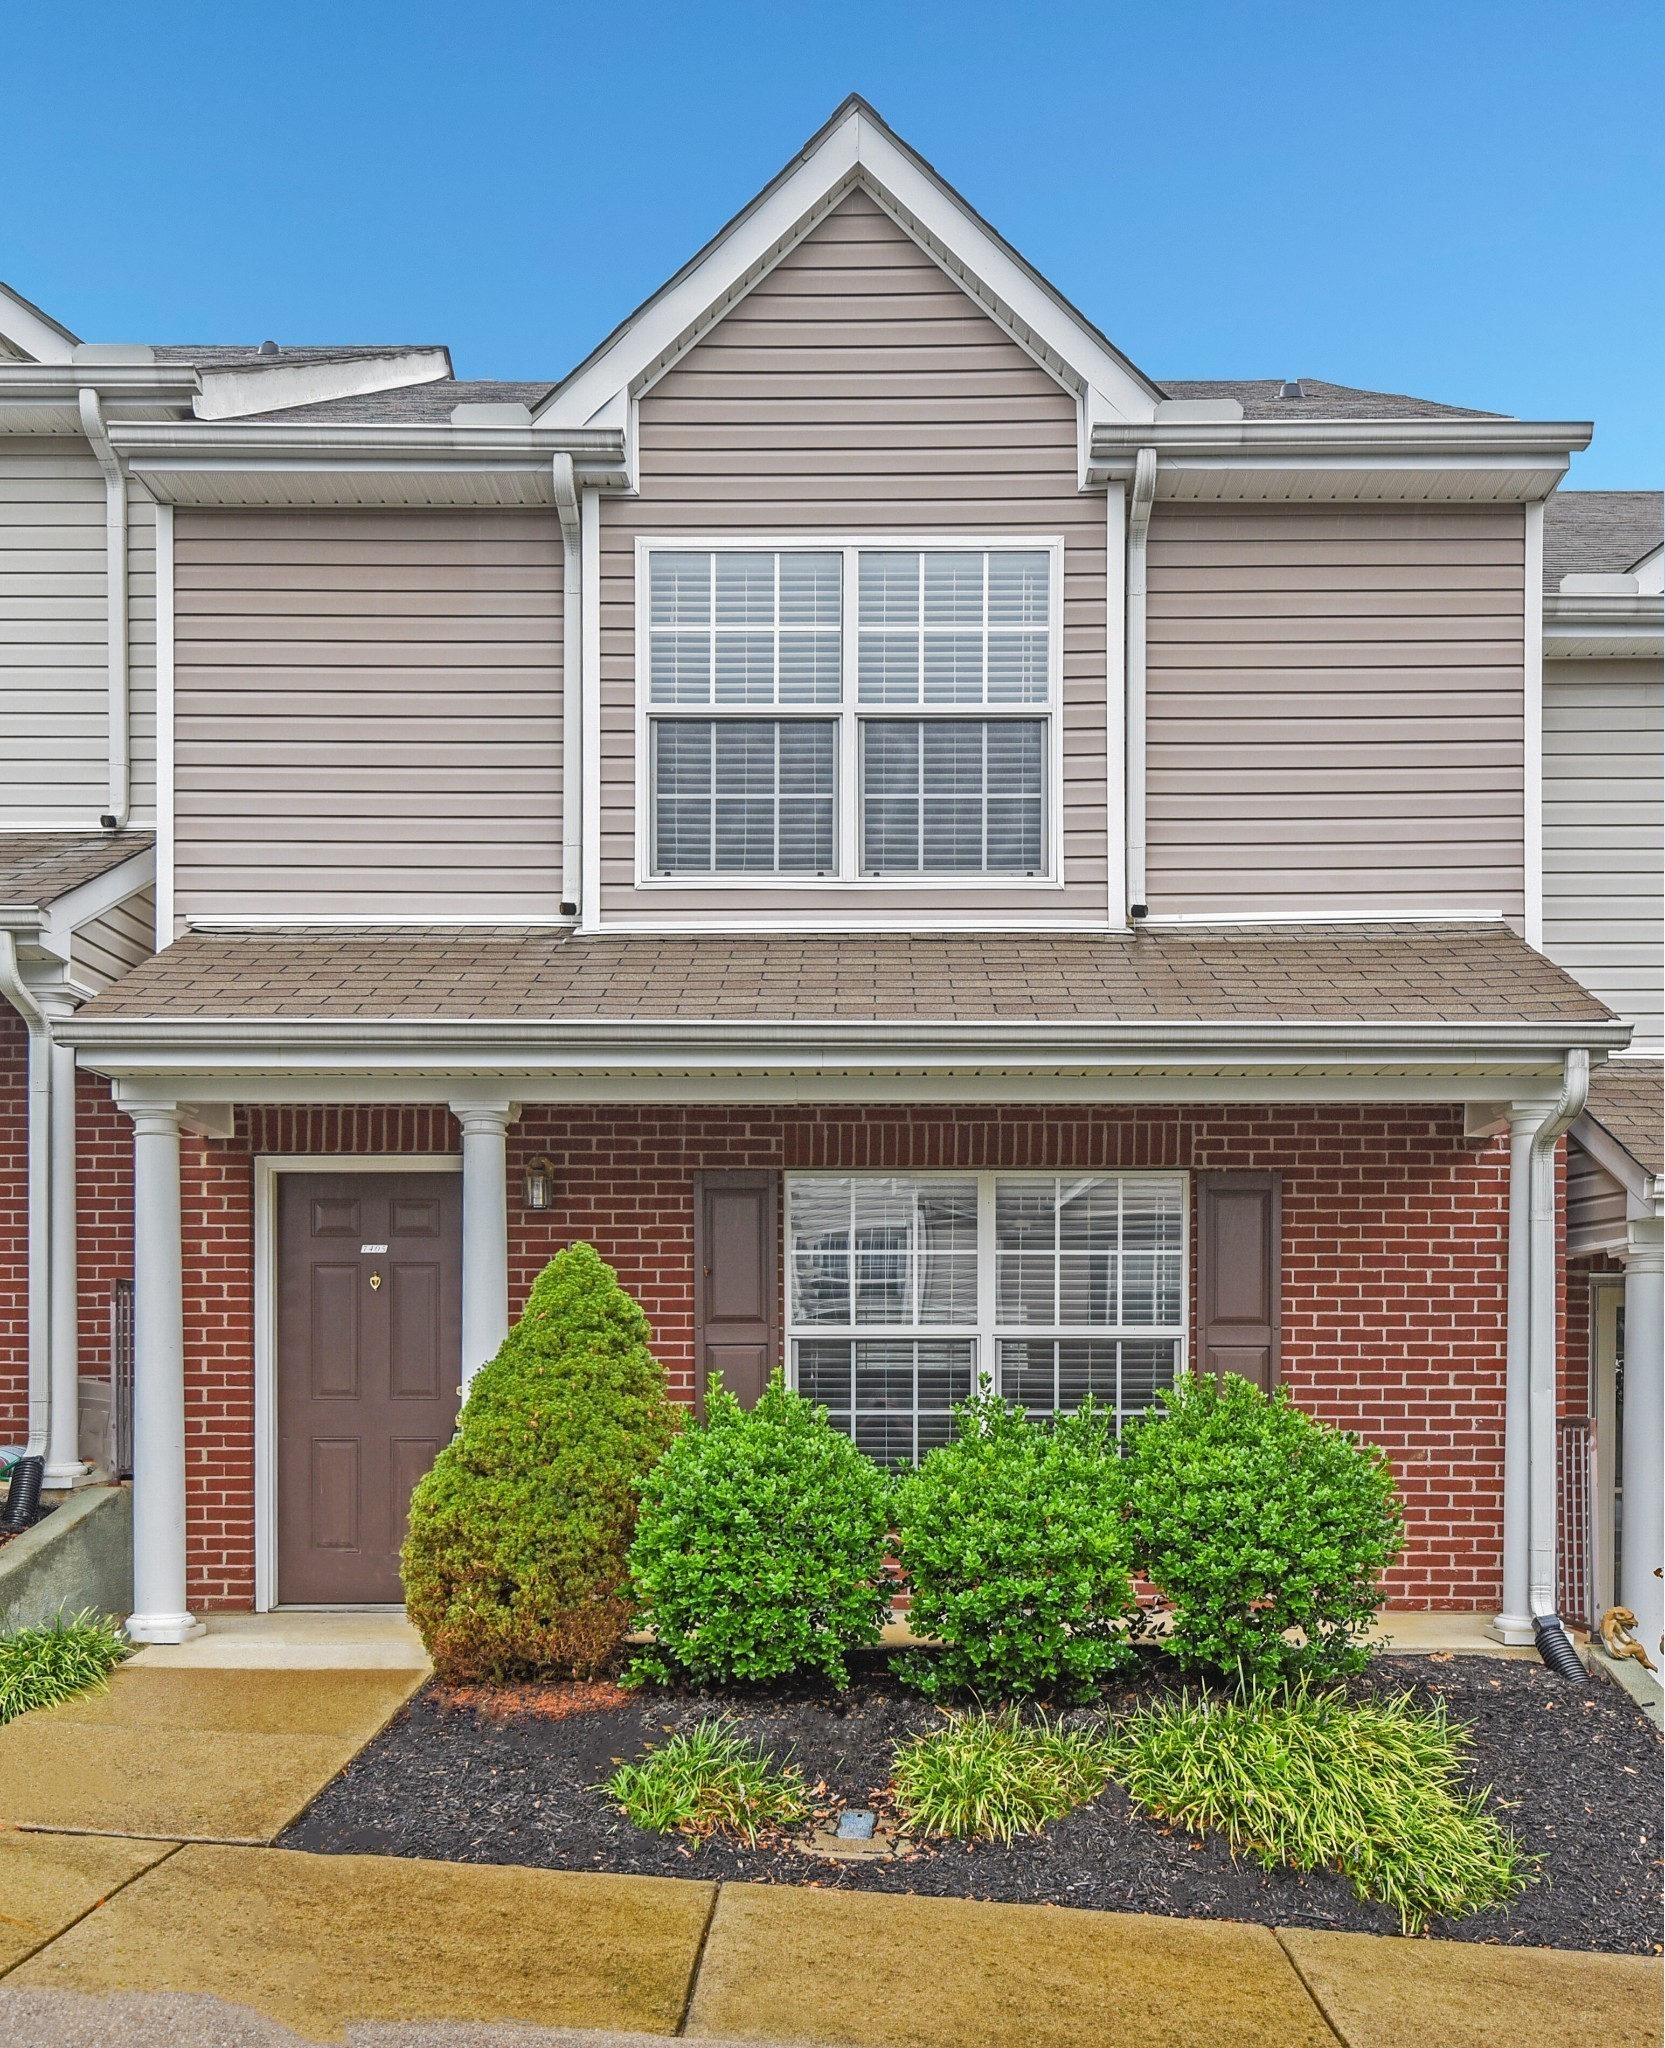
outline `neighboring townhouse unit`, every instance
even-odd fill
[[[1410,1533],[1391,1593],[1406,1606],[1485,1610],[1511,1641],[1569,1600],[1558,1516],[1559,1425],[1595,1402],[1578,1317],[1618,1288],[1626,1304],[1622,1591],[1656,1634],[1659,1376],[1658,1162],[1601,1092],[1645,1018],[1648,795],[1624,746],[1580,777],[1556,735],[1561,590],[1545,603],[1563,475],[1590,432],[1307,380],[1158,382],[1133,365],[866,107],[852,100],[731,224],[560,382],[458,382],[439,351],[161,351],[136,365],[23,336],[0,374],[0,477],[90,478],[112,551],[72,590],[34,542],[69,519],[42,481],[15,559],[36,637],[81,648],[80,783],[48,763],[59,728],[46,656],[15,671],[42,742],[0,824],[60,835],[61,853],[155,825],[155,952],[96,992],[71,969],[38,1059],[80,1066],[80,1126],[17,1097],[15,1203],[33,1130],[45,1209],[80,1219],[0,1291],[33,1343],[34,1430],[62,1440],[75,1370],[98,1377],[114,1281],[134,1280],[136,1636],[177,1640],[204,1608],[393,1601],[405,1501],[546,1257],[575,1237],[593,1241],[644,1303],[680,1399],[715,1373],[748,1397],[777,1363],[880,1457],[920,1456],[982,1377],[1041,1414],[1093,1397],[1133,1414],[1184,1370],[1239,1370],[1391,1450]],[[151,539],[155,720],[140,710],[135,625],[106,633],[119,516]],[[1626,1212],[1568,1282],[1559,1181],[1570,1129],[1575,1195]],[[1624,908],[1597,924],[1577,906],[1618,871],[1577,865],[1612,829],[1635,834]],[[1638,585],[1638,704],[1658,719],[1658,605]],[[120,759],[145,793],[112,828],[95,811]],[[8,992],[25,1011],[45,968],[21,948]],[[1627,1061],[1628,1102],[1659,1067]]]
[[[1652,1379],[1626,1370],[1638,1325],[1637,1285],[1658,1263],[1664,1142],[1661,1106],[1662,1005],[1665,995],[1661,876],[1665,725],[1662,719],[1662,568],[1665,558],[1665,498],[1656,492],[1559,492],[1546,507],[1543,571],[1545,595],[1542,737],[1545,950],[1634,1026],[1627,1054],[1594,1071],[1586,1111],[1572,1126],[1567,1170],[1568,1334],[1562,1408],[1563,1468],[1576,1490],[1580,1471],[1589,1475],[1588,1553],[1565,1574],[1595,1612],[1613,1603],[1621,1581],[1638,1590],[1623,1561],[1625,1529],[1638,1523],[1623,1483],[1622,1448],[1630,1443],[1660,1445],[1665,1429]]]

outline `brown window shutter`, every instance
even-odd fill
[[[1218,1374],[1234,1373],[1270,1391],[1278,1380],[1281,1253],[1281,1207],[1278,1175],[1265,1173],[1205,1173],[1198,1176],[1198,1368]]]
[[[696,1395],[701,1407],[708,1375],[718,1373],[725,1388],[750,1408],[760,1395],[780,1355],[779,1174],[768,1171],[714,1171],[695,1175],[695,1325]]]

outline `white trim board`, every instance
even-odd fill
[[[176,870],[175,709],[175,585],[174,506],[158,502],[155,515],[156,583],[156,651],[155,674],[156,704],[156,834],[155,945],[159,952],[175,938]]]
[[[277,1452],[276,1371],[277,1175],[292,1172],[462,1172],[461,1154],[359,1154],[323,1153],[306,1155],[257,1155],[253,1162],[253,1307],[255,1612],[268,1612],[277,1606]]]

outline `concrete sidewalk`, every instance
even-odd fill
[[[289,2048],[297,2041],[352,2041],[379,2048],[489,2048],[683,2038],[766,2048],[1345,2048],[1511,2048],[1529,2030],[1535,2048],[1661,2048],[1659,1961],[1350,1935],[1246,1924],[698,1879],[640,1878],[386,1857],[320,1856],[265,1847],[419,1686],[426,1666],[394,1617],[250,1617],[164,1655],[149,1652],[113,1674],[109,1689],[0,1727],[0,2038],[54,2048],[156,2043],[172,2048]],[[374,1669],[349,1666],[355,1638],[378,1659]]]
[[[805,2048],[1329,2048],[1503,2048],[1520,2040],[1527,2013],[1534,2048],[1659,2048],[1660,1965],[1655,1961],[958,1900],[290,1852],[261,1848],[0,1834],[0,1926],[14,1933],[12,1969],[0,1979],[0,2039],[268,2048],[294,2040],[461,2044],[547,2039],[541,2029],[596,2029],[617,2048],[622,2035]]]

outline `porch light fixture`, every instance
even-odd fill
[[[543,1212],[553,1208],[555,1196],[555,1169],[552,1161],[546,1156],[539,1155],[528,1162],[523,1173],[523,1199],[525,1208],[530,1211]]]

